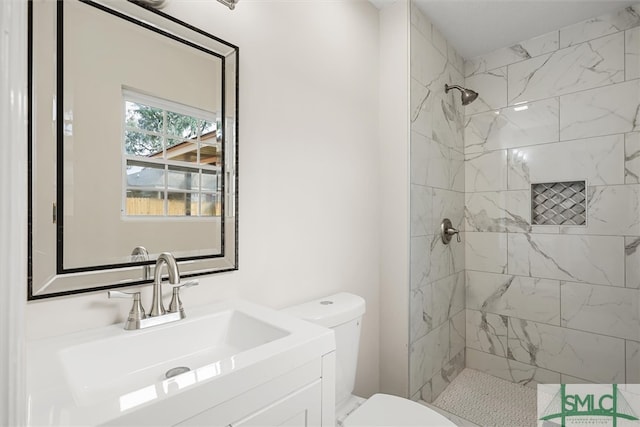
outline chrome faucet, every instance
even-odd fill
[[[130,330],[143,329],[149,327],[179,320],[185,318],[185,314],[179,296],[180,289],[198,285],[198,280],[193,280],[180,284],[180,276],[177,263],[173,255],[165,252],[160,254],[157,259],[155,268],[152,301],[151,308],[148,315],[145,314],[140,302],[140,292],[136,292],[108,291],[109,298],[129,298],[133,299],[133,305],[125,325],[125,330]],[[162,296],[162,267],[166,264],[170,284],[174,285],[172,299],[168,311],[164,308]]]
[[[166,311],[163,305],[162,296],[162,278],[161,274],[163,265],[167,265],[167,270],[169,277],[169,283],[173,285],[179,284],[180,278],[178,267],[174,257],[171,253],[165,252],[159,255],[157,259],[155,268],[153,289],[152,304],[149,314],[150,317],[160,316],[166,314]]]

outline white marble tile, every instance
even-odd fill
[[[463,353],[466,345],[466,310],[461,310],[450,319],[450,357],[454,358],[461,353]],[[463,364],[464,366],[464,360],[462,360]]]
[[[455,191],[461,192],[465,192],[465,169],[464,154],[456,149],[450,149],[450,183],[449,188]]]
[[[623,135],[609,135],[611,136],[598,137],[565,142],[518,148],[509,150],[508,159],[508,189],[530,189],[531,183],[561,182],[582,180],[586,180],[589,185],[612,185],[625,183],[621,166],[624,156],[624,140]]]
[[[449,185],[450,169],[451,165],[450,158],[450,149],[446,146],[442,145],[435,141],[429,139],[428,156],[427,162],[426,185],[434,187],[448,189]]]
[[[466,344],[468,348],[477,350],[503,357],[507,357],[507,337],[508,317],[502,316],[496,314],[467,309],[466,312]]]
[[[523,363],[602,383],[624,383],[625,373],[624,340],[555,326],[518,319],[509,318],[508,349],[510,357]]]
[[[432,282],[444,278],[452,273],[453,269],[451,255],[450,246],[443,243],[439,234],[433,236],[429,236],[429,241],[430,243],[428,256],[430,261],[427,276],[427,281]]]
[[[507,275],[473,271],[467,271],[466,282],[466,308],[507,316],[514,317],[556,325],[560,325],[560,283],[556,280]]]
[[[432,43],[437,50],[446,57],[447,53],[447,43],[445,38],[436,26],[432,25]]]
[[[591,236],[508,233],[508,273],[516,275],[581,282],[615,286],[624,286],[624,238],[616,236]]]
[[[625,136],[625,184],[635,184],[640,183],[640,132],[626,133]]]
[[[426,334],[433,329],[432,315],[433,311],[432,286],[429,283],[428,285],[410,291],[411,298],[410,303],[410,342],[412,343]]]
[[[640,238],[636,237],[625,237],[625,267],[626,275],[625,282],[627,288],[640,288]]]
[[[467,270],[471,270],[501,273],[505,273],[507,268],[507,233],[473,232],[465,232],[465,265]]]
[[[436,281],[432,283],[432,323],[434,328],[438,327],[442,324],[449,321],[450,318],[465,308],[465,296],[464,273],[457,273]]]
[[[560,226],[560,233],[569,234],[611,235],[626,236],[640,236],[640,185],[636,184],[626,185],[598,186],[590,186],[587,190],[587,227]]]
[[[416,79],[411,78],[410,98],[411,128],[412,132],[416,132],[426,137],[431,138],[433,132],[433,128],[431,120],[431,113],[433,106],[433,95],[430,89],[420,84]]]
[[[640,78],[640,27],[635,27],[637,28],[630,29],[625,32],[625,79],[630,80]]]
[[[411,132],[411,156],[410,163],[411,183],[426,186],[448,189],[450,184],[450,169],[451,165],[450,154],[450,149],[416,132]]]
[[[465,212],[465,230],[487,232],[531,232],[531,208],[530,191],[526,190],[514,190],[516,191],[484,192],[466,193]]]
[[[510,105],[525,101],[531,101],[612,84],[624,81],[624,33],[618,33],[566,48],[528,60],[513,64],[508,66],[508,89],[509,97],[508,101]]]
[[[594,382],[575,377],[569,375],[561,374],[561,384],[591,384]]]
[[[431,120],[433,129],[432,136],[433,140],[445,146],[463,151],[464,147],[464,111],[461,103],[460,92],[456,90],[445,93],[445,83],[462,85],[464,80],[461,74],[450,64],[448,64],[442,76],[433,83],[431,87],[433,94],[433,105],[431,108]]]
[[[410,345],[409,356],[409,366],[410,376],[409,381],[410,391],[410,395],[414,394],[434,376],[449,360],[449,321],[440,326]]]
[[[464,271],[465,267],[465,243],[466,235],[464,231],[460,233],[461,242],[457,242],[457,239],[454,238],[448,246],[450,251],[451,257],[451,261],[452,273],[458,273]],[[464,278],[464,274],[460,277]]]
[[[410,17],[411,25],[425,37],[427,41],[431,41],[431,22],[420,10],[416,5],[414,1],[411,1],[410,6]]]
[[[507,150],[499,150],[489,152],[465,155],[465,192],[484,191],[499,191],[507,189]]]
[[[431,41],[426,38],[416,27],[412,26],[410,33],[411,40],[410,47],[411,53],[410,69],[411,77],[416,79],[423,86],[428,87],[444,72],[447,64],[446,51],[444,55],[437,50],[433,45]]]
[[[445,218],[449,218],[455,229],[464,230],[464,211],[465,199],[463,193],[449,190],[434,188],[432,201],[433,215],[432,214],[433,221],[430,228],[430,234],[436,234],[440,233],[441,221]]]
[[[443,366],[430,380],[429,383],[431,390],[431,395],[432,399],[437,398],[464,368],[464,350],[463,352],[458,353],[448,361]]]
[[[430,242],[431,236],[421,236],[417,237],[412,237],[410,241],[410,277],[411,289],[416,289],[424,287],[429,283],[428,277],[430,272]]]
[[[465,153],[473,153],[506,148],[510,148],[559,141],[559,102],[557,97],[543,100],[522,104],[484,113],[477,114],[466,118],[465,127]]]
[[[640,342],[626,340],[626,384],[640,384]]]
[[[428,175],[428,166],[430,158],[429,150],[431,145],[429,138],[416,132],[411,132],[410,149],[410,178],[411,184],[427,185]]]
[[[636,289],[621,288],[570,282],[561,282],[561,305],[562,321],[561,325],[570,328],[622,338],[640,340],[640,290]]]
[[[501,357],[479,351],[467,347],[466,352],[466,362],[467,368],[474,369],[503,379],[509,381],[529,387],[536,388],[537,384],[550,383],[556,384],[560,382],[560,374],[549,370]]]
[[[511,47],[512,50],[520,50],[527,53],[525,55],[531,58],[555,51],[559,49],[559,31],[552,31],[550,32],[524,41]]]
[[[622,83],[566,95],[560,97],[560,139],[565,140],[583,138],[595,136],[629,132],[640,130],[640,78]]]
[[[519,43],[509,47],[501,48],[484,55],[470,59],[465,64],[465,76],[469,76],[480,73],[517,62],[535,57],[543,54],[552,52],[558,49],[559,31],[553,31]]]
[[[474,75],[466,78],[464,85],[468,88],[478,92],[479,96],[474,102],[464,107],[466,116],[481,112],[503,108],[507,106],[507,68],[503,67]]]
[[[459,72],[464,76],[464,57],[460,56],[453,46],[448,42],[448,53],[447,57],[450,64]]]
[[[533,224],[531,233],[546,234],[559,234],[559,230],[560,226],[554,225],[534,225]]]
[[[630,7],[618,11],[593,18],[579,23],[564,27],[560,31],[560,47],[562,48],[573,45],[621,31],[640,25],[640,17],[637,11]]]
[[[412,237],[429,235],[427,234],[433,234],[432,204],[433,200],[433,188],[420,185],[411,184],[410,189],[410,232]]]

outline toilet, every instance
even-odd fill
[[[425,406],[407,399],[379,393],[365,400],[352,394],[354,387],[362,317],[365,312],[365,300],[357,295],[346,293],[339,293],[327,297],[283,309],[286,313],[334,330],[336,345],[336,425],[343,427],[371,427],[392,426],[396,427],[421,426],[456,426],[449,419]]]

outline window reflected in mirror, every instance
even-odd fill
[[[123,89],[124,111],[123,155],[126,166],[125,170],[122,214],[127,217],[146,216],[173,217],[219,217],[221,213],[221,158],[223,138],[220,119],[213,113]]]

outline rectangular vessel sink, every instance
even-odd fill
[[[183,320],[141,330],[125,331],[120,324],[27,343],[27,390],[29,402],[28,425],[89,425],[122,424],[128,425],[153,424],[173,425],[205,409],[222,403],[234,396],[239,396],[261,383],[282,375],[297,366],[302,366],[336,349],[332,331],[290,316],[284,313],[241,300],[233,300],[213,305],[191,308]],[[165,377],[169,369],[189,368],[169,378]]]
[[[59,356],[67,379],[74,395],[78,401],[86,403],[104,398],[115,394],[120,395],[166,379],[166,373],[173,368],[184,367],[192,370],[230,358],[235,355],[281,338],[290,333],[235,309],[230,309],[180,321],[174,324],[138,331],[128,331],[120,334],[63,349]],[[96,369],[95,362],[108,354],[107,362]]]

